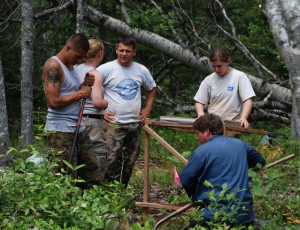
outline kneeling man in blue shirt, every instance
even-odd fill
[[[258,164],[265,165],[265,159],[252,147],[243,141],[231,137],[223,136],[223,122],[220,117],[214,114],[205,114],[199,118],[194,122],[193,127],[196,131],[196,138],[201,144],[193,153],[186,166],[182,171],[180,176],[182,184],[187,193],[192,199],[196,206],[200,206],[199,211],[204,212],[204,220],[200,222],[195,222],[194,225],[197,224],[207,226],[207,222],[215,220],[216,214],[220,217],[217,221],[221,222],[224,220],[230,225],[249,225],[253,223],[254,215],[252,204],[252,196],[249,185],[248,168],[255,168]],[[214,199],[208,197],[208,193],[213,194],[214,198],[219,201],[214,204]],[[227,198],[233,196],[232,200]]]

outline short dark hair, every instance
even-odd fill
[[[73,48],[78,51],[79,50],[85,50],[83,51],[88,52],[89,50],[89,42],[85,34],[81,33],[77,33],[69,37],[69,38],[66,43],[66,44],[70,44],[72,47]]]
[[[212,114],[207,114],[203,115],[199,118],[193,123],[193,128],[198,131],[203,132],[208,129],[209,129],[212,134],[215,135],[222,135],[224,127],[223,128],[223,123],[222,119],[218,116],[214,114],[210,113]]]
[[[117,45],[120,43],[122,43],[126,45],[131,45],[133,48],[134,49],[136,48],[136,44],[135,40],[132,36],[128,35],[126,36],[124,36],[120,38]]]

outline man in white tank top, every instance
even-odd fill
[[[48,136],[48,145],[55,154],[59,151],[64,151],[61,155],[62,160],[68,160],[71,152],[73,138],[76,128],[80,107],[80,103],[81,99],[89,98],[92,90],[90,86],[94,84],[94,75],[87,76],[84,83],[80,84],[79,78],[73,66],[81,62],[86,56],[89,46],[88,41],[84,34],[79,33],[71,36],[67,41],[62,50],[55,56],[47,60],[44,66],[42,77],[44,89],[46,94],[48,106],[47,119],[45,129],[50,132]],[[86,166],[78,170],[75,174],[77,174],[87,182],[80,187],[87,188],[95,184],[100,184],[101,180],[100,176],[101,169],[96,158],[95,152],[92,149],[92,145],[87,134],[84,130],[85,126],[81,124],[74,154],[72,160],[73,165],[85,164]],[[55,170],[62,173],[62,167],[66,172],[66,165],[61,161],[59,167]]]

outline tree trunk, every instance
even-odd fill
[[[3,153],[4,153],[8,150],[9,144],[9,139],[8,120],[7,115],[6,100],[5,91],[4,76],[3,72],[1,55],[0,53],[0,154]]]
[[[76,20],[76,33],[80,33],[85,31],[86,23],[86,16],[87,4],[87,0],[77,0]]]
[[[300,59],[300,23],[299,25],[300,9],[299,11],[300,0],[290,0],[287,5],[285,0],[267,0],[266,11],[269,22],[276,45],[285,63],[289,73],[292,90],[292,119],[291,133],[294,138],[299,138],[300,126],[300,65],[299,67]]]
[[[22,47],[21,64],[21,133],[22,137],[21,142],[21,146],[24,147],[32,143],[33,139],[33,89],[32,85],[33,63],[33,51],[32,53],[33,45],[33,17],[32,0],[21,0],[21,10],[22,22],[21,35],[22,39],[21,43]]]

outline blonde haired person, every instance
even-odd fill
[[[104,53],[104,45],[100,40],[96,39],[89,39],[89,50],[87,54],[87,58],[85,63],[76,66],[76,69],[82,83],[87,72],[95,76],[95,81],[92,90],[91,97],[86,100],[85,108],[83,114],[83,121],[87,129],[90,139],[92,142],[94,151],[96,152],[96,156],[98,161],[101,166],[102,170],[101,174],[101,178],[104,179],[105,171],[106,166],[107,150],[104,131],[104,126],[103,117],[104,109],[108,106],[108,102],[103,99],[102,92],[103,94],[102,85],[102,77],[101,73],[96,70],[96,67],[99,66],[103,59]]]
[[[247,77],[246,74],[229,66],[231,63],[231,59],[226,49],[222,48],[217,48],[212,51],[209,57],[211,63],[214,70],[214,72],[208,76],[202,81],[198,90],[194,98],[195,102],[195,106],[198,118],[204,115],[204,106],[208,104],[208,112],[216,114],[225,120],[234,120],[239,121],[241,126],[247,129],[249,126],[248,120],[247,120],[252,108],[252,98],[255,94],[250,81]]]

